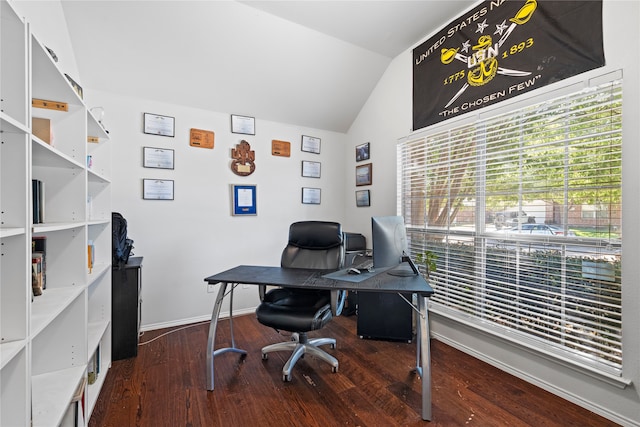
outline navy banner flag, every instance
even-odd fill
[[[434,36],[413,50],[413,129],[416,130],[465,113],[490,105],[557,81],[600,67],[605,65],[602,32],[602,0],[576,1],[494,0],[485,2],[451,23]]]

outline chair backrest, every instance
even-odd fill
[[[290,224],[288,243],[282,254],[280,266],[290,268],[335,269],[343,268],[344,263],[344,244],[342,228],[339,223],[323,221],[303,221]]]

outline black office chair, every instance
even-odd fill
[[[261,303],[256,310],[257,319],[261,323],[276,329],[292,332],[292,341],[273,344],[262,348],[262,359],[267,359],[270,352],[285,350],[293,352],[282,370],[283,381],[291,381],[291,372],[295,364],[305,353],[309,353],[331,364],[333,373],[338,371],[338,360],[318,347],[322,345],[330,345],[335,348],[337,340],[330,338],[319,338],[309,339],[307,333],[324,327],[333,317],[340,314],[345,298],[345,292],[337,290],[315,290],[296,288],[274,288],[265,293],[267,286],[259,286]],[[343,233],[340,223],[319,221],[304,221],[294,223],[290,226],[288,243],[282,254],[281,266],[287,268],[304,268],[334,270],[342,268],[344,261]]]

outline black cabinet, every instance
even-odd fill
[[[411,342],[413,338],[413,313],[412,308],[400,295],[393,293],[369,292],[348,292],[346,308],[342,311],[344,315],[357,314],[357,333],[361,338]],[[366,240],[363,235],[356,233],[345,233],[345,247],[346,251],[345,262],[345,267],[353,265],[371,264],[373,260],[371,255],[362,257],[366,252]],[[411,302],[412,295],[404,295]]]
[[[412,308],[400,295],[392,293],[370,292],[358,292],[357,329],[357,334],[362,338],[376,339],[396,341],[405,341],[410,342],[413,337],[413,332],[412,328],[413,316]],[[411,302],[411,295],[403,295]]]
[[[142,257],[131,257],[126,264],[121,267],[112,267],[112,361],[133,357],[137,355],[141,313],[141,304],[140,295],[142,282],[141,277],[142,271]]]

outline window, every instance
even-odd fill
[[[399,213],[404,216],[412,255],[430,253],[436,256],[436,270],[429,274],[435,292],[431,300],[432,311],[474,324],[522,344],[597,371],[620,376],[622,364],[621,271],[621,211],[622,97],[621,82],[616,81],[491,117],[445,125],[401,140],[398,145],[398,181]]]
[[[587,219],[602,218],[606,218],[609,216],[608,207],[606,204],[602,204],[588,205],[584,204],[586,205],[582,205],[581,209],[582,218]]]

